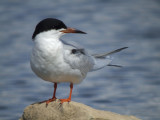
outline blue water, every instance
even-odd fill
[[[46,82],[37,77],[31,70],[29,62],[31,50],[33,45],[31,38],[32,34],[37,23],[44,18],[51,17],[57,18],[63,20],[68,26],[80,29],[88,33],[87,35],[70,34],[63,37],[63,39],[71,43],[87,48],[90,53],[96,53],[114,50],[121,47],[128,46],[129,48],[114,56],[113,64],[119,64],[125,66],[122,68],[107,67],[101,70],[89,73],[86,79],[80,84],[74,86],[72,100],[86,104],[97,109],[106,110],[127,115],[133,115],[144,120],[160,120],[160,4],[159,0],[132,0],[134,1],[124,0],[119,1],[117,0],[47,0],[43,1],[37,0],[28,0],[24,1],[20,0],[1,0],[0,3],[0,78],[0,120],[17,120],[22,115],[23,111],[26,106],[35,102],[42,101],[51,97],[53,91],[53,87],[52,83]],[[69,92],[69,84],[58,84],[57,98],[64,98],[68,96]]]

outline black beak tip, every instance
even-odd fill
[[[76,30],[76,33],[84,34],[88,34],[87,33],[79,30]]]
[[[81,32],[81,34],[88,34],[85,32]]]

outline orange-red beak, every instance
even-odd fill
[[[72,28],[68,28],[66,29],[61,31],[61,32],[66,33],[76,33],[87,34],[85,32]]]

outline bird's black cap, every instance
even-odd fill
[[[53,18],[47,18],[43,20],[38,23],[32,36],[32,40],[33,39],[37,36],[36,35],[42,32],[47,31],[52,29],[59,30],[57,29],[62,29],[62,28],[66,29],[67,27],[63,22],[57,19]]]

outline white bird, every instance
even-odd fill
[[[30,61],[31,67],[35,74],[39,77],[46,81],[48,81],[54,83],[54,88],[53,97],[50,99],[45,101],[47,106],[50,102],[57,100],[56,99],[56,93],[57,83],[65,82],[69,82],[70,84],[70,94],[68,98],[66,99],[60,99],[61,103],[71,101],[72,90],[73,88],[73,84],[77,84],[83,81],[83,80],[86,76],[88,72],[100,69],[106,66],[115,66],[110,64],[111,60],[107,56],[120,51],[127,48],[128,47],[124,47],[113,51],[108,53],[89,55],[85,49],[80,49],[77,47],[73,45],[63,41],[59,38],[63,35],[67,33],[79,33],[86,34],[86,33],[76,29],[67,27],[63,22],[57,19],[52,18],[48,18],[43,20],[38,23],[33,34],[32,38],[34,42],[34,47],[33,47]]]

